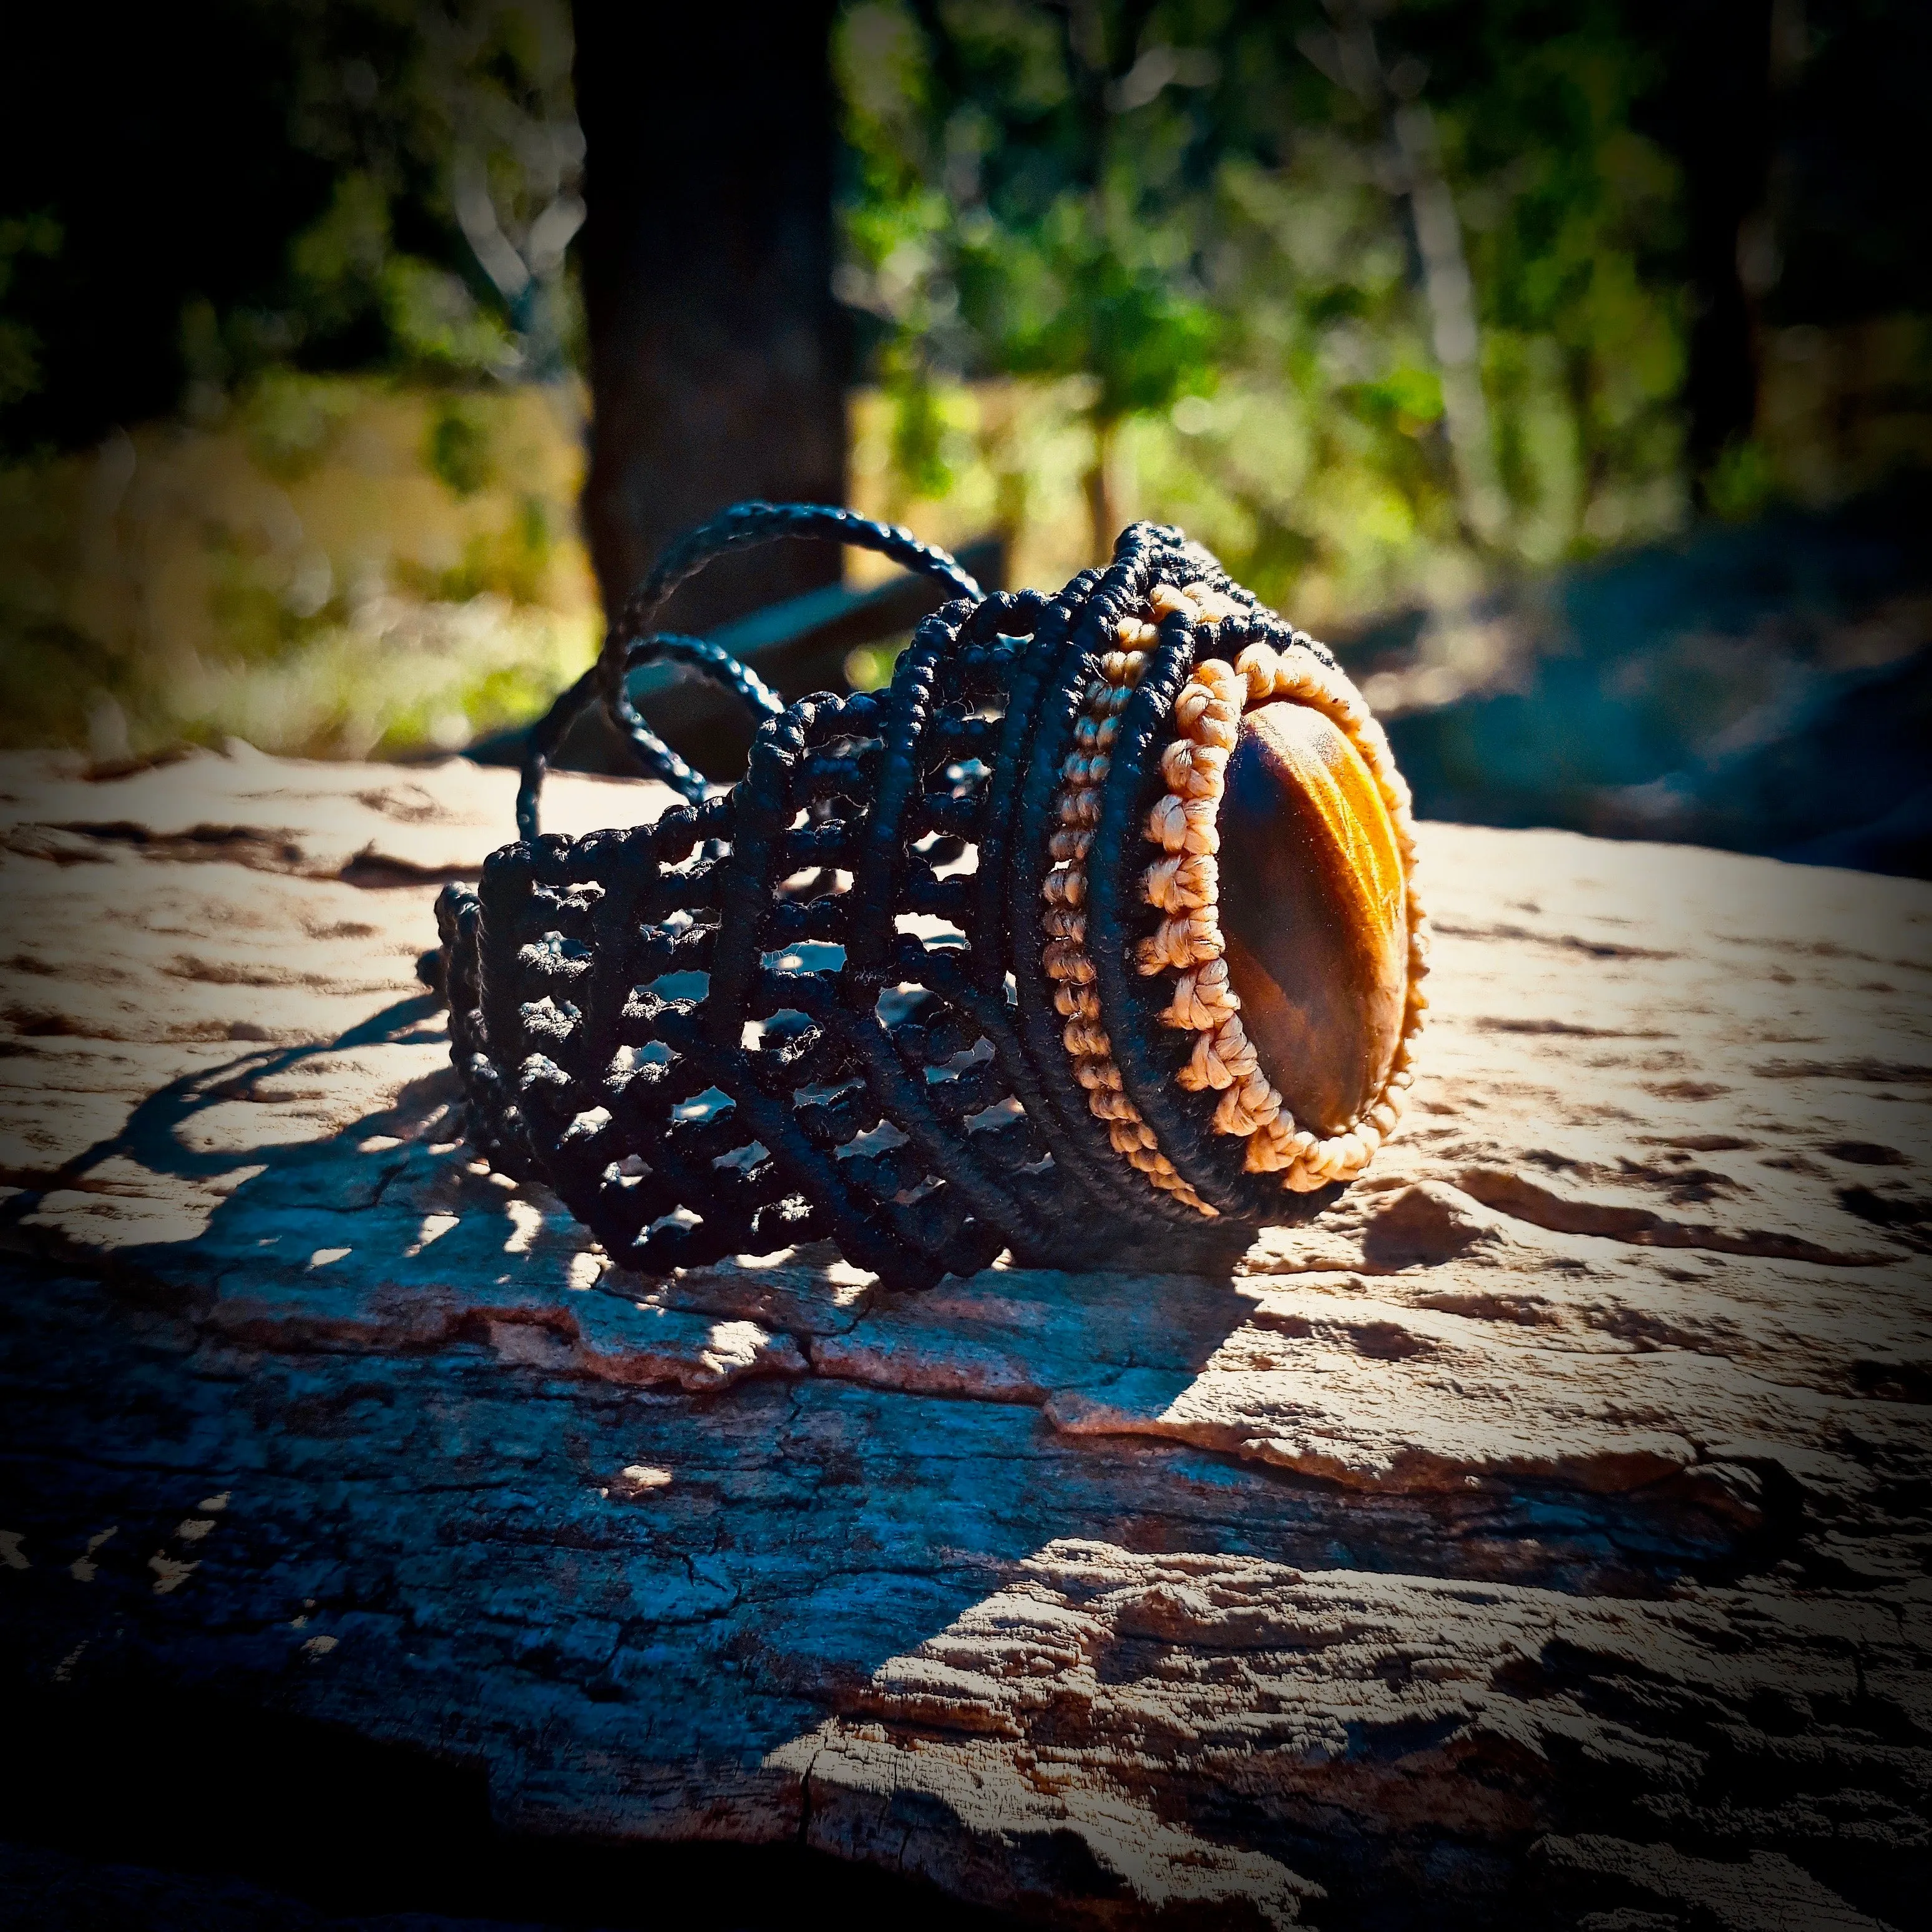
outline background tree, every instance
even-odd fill
[[[576,0],[577,94],[588,143],[586,221],[581,245],[594,409],[585,519],[606,608],[614,610],[670,536],[734,501],[753,496],[839,502],[844,495],[845,331],[832,296],[833,112],[828,51],[832,0],[722,6],[639,7],[620,0]],[[679,621],[704,623],[838,578],[839,560],[826,546],[782,544],[710,570],[680,600]]]

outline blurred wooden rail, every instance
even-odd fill
[[[804,592],[709,631],[710,639],[753,667],[782,696],[790,700],[814,691],[847,689],[846,660],[854,650],[908,633],[943,600],[930,580],[904,574],[861,590],[836,584]],[[654,729],[713,778],[728,781],[741,768],[746,739],[743,719],[704,681],[682,676],[675,667],[659,664],[634,674],[631,688]],[[586,714],[565,738],[555,768],[625,777],[635,768],[601,712]],[[1007,546],[996,536],[964,546],[957,554],[964,567],[988,590],[1005,588]],[[525,730],[520,728],[493,734],[469,748],[468,758],[494,766],[520,763]]]

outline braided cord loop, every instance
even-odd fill
[[[600,701],[644,776],[659,779],[693,802],[705,796],[706,781],[652,731],[626,693],[628,673],[648,662],[670,660],[698,670],[739,696],[757,718],[771,715],[778,702],[761,680],[730,654],[700,640],[652,635],[656,615],[677,586],[727,550],[772,540],[820,538],[878,553],[911,572],[936,578],[958,596],[976,601],[982,594],[977,582],[948,553],[922,542],[902,527],[882,524],[836,507],[752,501],[737,505],[677,540],[627,600],[607,634],[597,662],[560,696],[527,740],[517,805],[518,832],[526,840],[537,836],[541,789],[549,763],[570,727],[593,701]]]
[[[622,661],[626,674],[655,663],[670,662],[696,672],[736,698],[755,720],[778,716],[784,704],[756,673],[721,647],[705,640],[674,634],[656,634],[629,645]],[[598,695],[600,668],[595,665],[565,692],[532,730],[526,746],[516,810],[520,835],[528,840],[538,836],[541,787],[550,760],[568,728]],[[644,776],[659,779],[691,803],[702,801],[710,788],[703,776],[657,736],[632,710],[638,722],[628,740]]]
[[[622,1268],[654,1274],[823,1238],[892,1286],[915,1288],[985,1266],[1004,1250],[1029,1265],[1225,1268],[1262,1226],[1308,1220],[1340,1191],[1324,1171],[1300,1192],[1244,1160],[1196,1081],[1145,962],[1178,944],[1148,895],[1148,824],[1170,782],[1178,704],[1229,670],[1218,644],[1286,632],[1175,530],[1141,523],[1124,532],[1106,571],[1081,572],[1058,594],[982,592],[951,559],[899,530],[818,506],[741,505],[674,544],[624,609],[599,658],[532,732],[518,806],[521,840],[491,855],[476,886],[447,887],[437,906],[454,1061],[464,1085],[473,1144],[502,1172],[548,1183]],[[712,644],[652,628],[674,587],[725,548],[806,536],[856,543],[938,578],[953,596],[917,628],[886,692],[782,703],[755,674]],[[542,771],[572,718],[603,701],[640,765],[682,796],[651,824],[572,838],[536,831]],[[718,793],[645,728],[623,691],[628,670],[668,661],[732,690],[758,722],[744,778]]]

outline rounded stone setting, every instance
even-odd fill
[[[1298,1124],[1324,1135],[1345,1132],[1382,1088],[1401,1037],[1406,1004],[1408,920],[1401,852],[1392,818],[1367,765],[1344,734],[1318,710],[1288,700],[1262,704],[1243,716],[1220,814],[1219,911],[1230,983],[1240,1000],[1242,1022],[1262,1066]]]

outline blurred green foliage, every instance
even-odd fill
[[[592,596],[572,519],[580,475],[580,316],[566,249],[583,217],[568,0],[198,0],[186,8],[118,13],[111,32],[85,9],[34,9],[10,21],[0,100],[0,742],[90,742],[104,757],[237,733],[270,749],[340,754],[458,743],[534,711],[573,672],[594,628]]]
[[[186,8],[117,10],[111,28],[88,8],[16,9],[0,72],[0,449],[16,456],[80,447],[112,428],[174,414],[214,422],[237,394],[283,371],[372,371],[441,385],[558,378],[571,363],[580,326],[565,260],[580,220],[583,141],[572,110],[568,0],[200,0]]]
[[[837,49],[849,146],[840,294],[866,317],[874,368],[892,398],[894,490],[901,503],[943,496],[958,479],[947,460],[947,386],[978,378],[1081,378],[1092,551],[1101,554],[1121,515],[1115,451],[1123,425],[1142,424],[1140,508],[1186,515],[1265,592],[1284,595],[1312,573],[1350,604],[1401,592],[1446,554],[1537,564],[1670,526],[1688,501],[1676,402],[1683,373],[1684,307],[1669,252],[1677,241],[1677,178],[1670,160],[1636,125],[1658,59],[1607,0],[1497,0],[1479,8],[1418,0],[1396,12],[1307,0],[1103,0],[1054,8],[1006,0],[854,0],[842,16]]]
[[[432,417],[425,442],[424,456],[428,469],[459,499],[470,497],[495,479],[495,466],[487,426],[478,412],[454,398],[442,400]]]
[[[232,397],[219,427],[161,423],[108,438],[97,450],[0,467],[0,744],[82,743],[109,759],[238,734],[263,748],[317,756],[459,746],[526,717],[578,668],[598,634],[594,590],[573,520],[582,466],[578,395],[561,386],[413,392],[382,379],[267,370]]]
[[[1888,146],[1932,67],[1932,10],[1874,0],[844,0],[832,44],[844,136],[837,292],[856,321],[852,496],[948,541],[1003,532],[1022,578],[1051,582],[1102,554],[1131,515],[1181,522],[1267,598],[1320,626],[1417,607],[1478,666],[1477,625],[1436,622],[1486,589],[1680,529],[1696,506],[1732,520],[1847,495],[1932,448],[1932,204]],[[584,341],[567,247],[584,214],[568,0],[196,0],[176,9],[16,9],[0,69],[0,736],[151,746],[240,730],[280,749],[397,748],[509,721],[571,674],[596,620],[574,517]],[[1737,296],[1739,424],[1696,441],[1701,284],[1714,260]],[[1712,156],[1762,178],[1706,233]],[[1718,129],[1719,68],[1758,90],[1762,120]],[[656,86],[729,85],[728,74],[638,76],[640,115]],[[855,653],[853,676],[876,682],[891,652]]]

